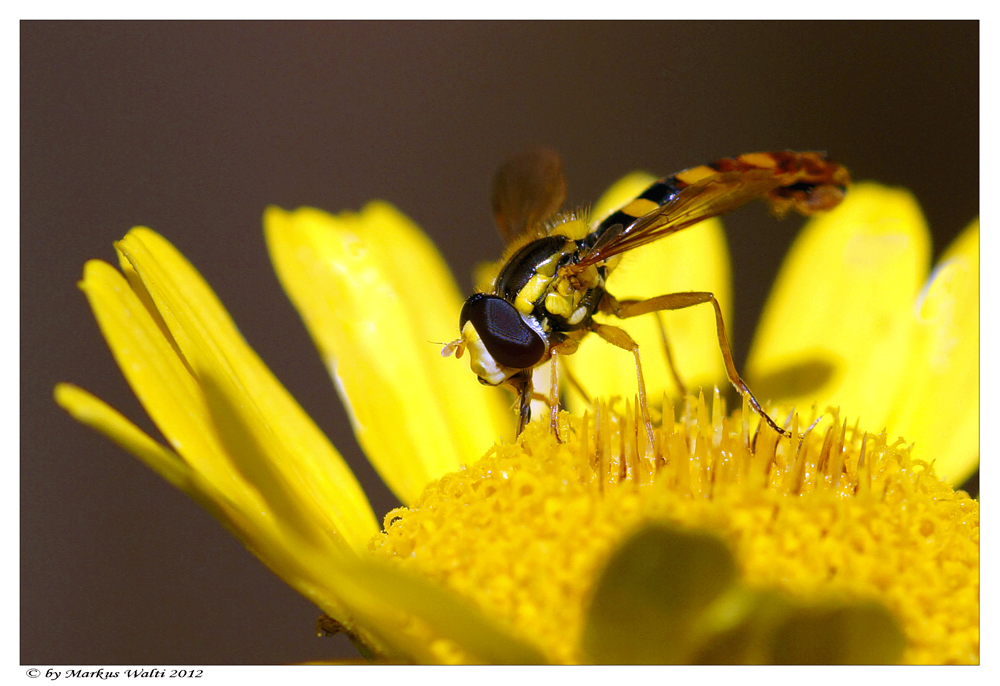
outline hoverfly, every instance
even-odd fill
[[[552,430],[556,429],[557,398],[556,357],[575,353],[581,339],[591,332],[635,356],[639,403],[649,439],[653,439],[638,345],[624,329],[594,320],[595,311],[625,318],[706,303],[714,305],[718,340],[729,379],[759,416],[780,434],[788,434],[769,417],[736,371],[718,302],[711,292],[679,292],[641,300],[619,300],[606,291],[606,281],[622,254],[761,197],[779,219],[793,209],[805,216],[837,206],[851,181],[847,169],[818,152],[776,152],[750,153],[691,168],[655,182],[636,198],[592,227],[570,214],[558,214],[566,190],[559,157],[549,149],[538,149],[507,160],[499,169],[492,182],[492,207],[497,227],[510,245],[489,292],[477,292],[467,299],[460,313],[460,338],[447,344],[441,354],[461,356],[468,348],[472,370],[484,385],[509,384],[519,396],[518,436],[530,419],[530,402],[533,395],[532,372],[546,362],[552,361],[552,379],[549,400]]]

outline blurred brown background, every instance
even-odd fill
[[[357,449],[332,384],[268,264],[259,219],[266,204],[354,210],[373,197],[389,199],[429,231],[467,289],[473,263],[498,257],[502,245],[491,227],[487,198],[489,176],[503,156],[532,145],[551,144],[564,154],[571,203],[591,202],[613,180],[636,167],[665,175],[717,157],[768,149],[826,149],[861,178],[908,186],[918,195],[935,234],[935,255],[978,213],[978,26],[977,22],[841,23],[640,22],[636,23],[26,23],[21,28],[21,661],[28,664],[285,663],[356,656],[346,639],[315,637],[316,609],[274,577],[204,512],[111,443],[69,419],[50,399],[56,381],[73,381],[102,397],[149,431],[154,431],[115,367],[76,283],[86,258],[115,259],[111,244],[135,224],[147,224],[173,241],[207,277],[252,345],[348,459],[364,482],[379,517],[395,504]],[[772,221],[761,207],[750,207],[726,219],[735,272],[734,344],[738,363],[744,358],[766,291],[799,220]]]

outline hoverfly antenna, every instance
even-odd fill
[[[466,346],[466,344],[464,340],[460,338],[447,343],[439,343],[431,341],[433,343],[444,346],[443,347],[440,354],[444,357],[448,357],[454,354],[457,360],[463,356]]]

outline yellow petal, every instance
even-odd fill
[[[303,566],[326,572],[331,566],[328,550],[322,564],[298,564],[302,560],[310,560],[298,537],[290,537],[259,500],[249,506],[231,500],[209,480],[193,469],[176,454],[155,441],[118,412],[99,399],[79,388],[68,384],[59,384],[55,390],[55,401],[80,422],[107,436],[143,462],[171,484],[185,492],[214,516],[292,586],[300,590],[309,590],[316,586],[317,573],[303,573]],[[341,605],[338,599],[330,599],[325,604],[331,614],[340,612]],[[317,593],[306,593],[311,598]]]
[[[647,298],[683,291],[707,291],[715,294],[721,305],[725,321],[730,321],[730,267],[722,221],[712,219],[626,254],[608,278],[608,292],[618,299]],[[709,304],[661,314],[677,371],[689,390],[717,384],[725,380],[725,370],[716,332],[714,310]],[[634,397],[637,392],[637,382],[633,355],[589,334],[583,341],[578,351],[563,360],[592,397]],[[596,319],[625,329],[639,345],[647,390],[654,399],[664,391],[676,394],[676,386],[669,372],[655,313],[625,320],[598,315]],[[633,174],[616,183],[595,206],[595,218],[601,218],[635,197],[655,179],[650,175]],[[575,411],[583,411],[582,400],[573,389],[568,394],[568,406]]]
[[[254,403],[242,401],[244,394],[233,377],[202,373],[200,379],[216,434],[231,462],[233,471],[245,481],[247,488],[256,491],[267,505],[269,518],[274,520],[274,537],[289,549],[284,556],[306,557],[303,548],[308,547],[323,559],[324,551],[333,550],[342,555],[347,554],[349,547],[340,529],[341,523],[328,521],[325,516],[317,516],[316,510],[326,507],[336,510],[336,503],[327,504],[308,497],[310,474],[306,465],[296,464],[294,458],[287,458],[283,437],[261,421]],[[357,532],[347,532],[347,536],[356,535],[350,542],[355,550],[361,549],[365,542]]]
[[[465,653],[462,660],[486,664],[538,664],[546,661],[542,653],[463,597],[438,583],[395,565],[388,565],[376,560],[359,561],[342,575],[339,570],[334,574],[337,587],[345,589],[351,611],[361,623],[397,654],[393,657],[415,660],[419,663],[439,663],[447,660],[449,652],[456,647]],[[412,620],[419,622],[423,638],[413,630]],[[453,646],[441,645],[440,638],[450,642]]]
[[[836,210],[812,219],[796,241],[784,263],[762,317],[747,363],[747,380],[759,398],[796,405],[805,412],[815,402],[822,413],[828,405],[840,406],[846,416],[862,416],[868,426],[882,426],[887,413],[886,399],[906,372],[910,334],[909,309],[926,274],[929,257],[929,233],[915,199],[907,191],[870,184],[857,184]]]
[[[321,510],[337,511],[338,502],[335,498],[308,513],[296,512],[274,494],[288,482],[283,479],[266,480],[296,467],[295,461],[271,454],[263,457],[241,445],[237,460],[218,436],[230,434],[215,392],[215,402],[208,402],[198,382],[176,352],[181,347],[163,335],[169,329],[164,319],[156,319],[143,303],[157,303],[157,298],[145,290],[141,299],[118,272],[105,262],[89,261],[81,286],[90,301],[107,342],[133,390],[164,435],[185,461],[155,443],[109,407],[81,391],[62,386],[57,397],[76,417],[108,435],[193,497],[288,583],[319,604],[332,616],[343,617],[343,601],[327,587],[324,575],[333,565],[342,564],[343,545],[335,534],[341,531]],[[170,277],[151,266],[152,256],[135,244],[141,237],[154,245],[154,253],[162,256],[173,249],[158,244],[164,240],[147,231],[131,233],[125,249],[137,254],[125,268],[141,288],[140,277],[150,278],[149,266],[161,288],[169,288]],[[374,525],[366,532],[342,528],[353,547],[364,547]],[[186,348],[197,345],[197,336],[189,329],[176,329]],[[171,323],[185,316],[181,304],[168,298]],[[183,280],[192,278],[181,270],[172,272]],[[322,473],[302,475],[322,481]],[[320,528],[335,535],[327,537],[317,533]],[[241,400],[247,408],[255,405],[245,397]],[[276,471],[263,474],[264,466],[271,466]],[[266,425],[254,427],[261,432]]]
[[[193,496],[193,488],[190,467],[174,453],[155,441],[116,410],[86,391],[70,384],[61,383],[56,386],[54,395],[56,402],[76,420],[111,438],[118,445],[134,455],[174,486]]]
[[[190,263],[163,238],[148,229],[135,228],[117,245],[123,266],[135,289],[153,303],[185,363],[199,378],[221,380],[215,388],[223,393],[229,393],[228,404],[246,413],[248,423],[269,436],[266,446],[270,467],[283,476],[283,485],[295,490],[295,497],[308,511],[298,523],[306,528],[315,525],[342,536],[355,549],[363,548],[367,540],[378,528],[369,504],[355,478],[340,456],[315,425],[246,343],[214,294]],[[240,473],[231,465],[220,465],[221,472]],[[215,459],[227,454],[224,449],[216,449]],[[259,481],[256,488],[267,488]],[[206,407],[202,398],[199,407]]]
[[[968,227],[943,256],[914,307],[906,312],[914,321],[914,344],[907,362],[908,369],[892,404],[893,412],[887,422],[889,431],[915,443],[914,457],[934,462],[935,473],[952,484],[961,484],[977,467],[979,452],[979,219]]]
[[[298,571],[288,573],[294,565],[282,564],[301,554],[301,546],[275,554],[268,554],[268,549],[288,541],[289,537],[276,531],[273,520],[262,504],[257,504],[257,511],[232,501],[210,481],[194,470],[176,454],[158,443],[114,409],[84,390],[69,384],[58,384],[55,390],[55,401],[77,420],[105,435],[139,459],[167,481],[184,492],[205,508],[236,535],[293,586],[300,588],[296,581],[302,574]],[[330,564],[328,559],[323,566],[324,571]]]
[[[183,455],[186,462],[234,500],[243,500],[248,510],[263,506],[249,495],[221,457],[223,453],[215,437],[202,394],[196,382],[149,312],[119,272],[106,262],[91,260],[85,266],[83,279],[79,285],[87,297],[101,330],[118,365],[147,413],[175,451]]]
[[[435,248],[413,223],[387,203],[371,203],[360,212],[333,216],[307,207],[291,212],[269,207],[264,218],[267,242],[279,279],[303,318],[331,372],[352,419],[357,439],[384,480],[405,504],[413,501],[429,481],[479,457],[500,435],[509,435],[512,418],[500,393],[481,387],[465,363],[440,356],[441,344],[456,336],[462,297]]]

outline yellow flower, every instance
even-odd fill
[[[266,211],[267,242],[280,279],[313,334],[370,460],[405,506],[386,515],[383,530],[342,458],[248,346],[201,276],[167,241],[148,229],[135,228],[117,245],[123,274],[101,261],[88,262],[81,284],[119,366],[169,445],[158,443],[104,403],[74,386],[58,385],[55,399],[78,419],[105,433],[208,509],[270,567],[372,653],[390,660],[426,662],[978,662],[978,504],[933,476],[938,467],[956,479],[974,464],[978,445],[965,440],[970,414],[969,364],[976,368],[978,238],[973,228],[950,251],[929,285],[883,311],[878,298],[845,292],[855,319],[890,339],[905,374],[881,377],[882,361],[861,359],[883,347],[803,324],[813,304],[838,312],[815,294],[806,307],[791,301],[794,351],[779,347],[766,318],[751,359],[760,380],[778,400],[795,402],[808,419],[789,419],[800,440],[780,439],[745,408],[726,418],[717,394],[711,406],[691,397],[677,422],[667,394],[654,446],[648,445],[631,408],[612,413],[602,401],[588,413],[561,414],[560,443],[539,423],[511,444],[513,419],[504,392],[481,387],[464,364],[440,357],[427,342],[449,340],[456,326],[462,298],[436,251],[415,226],[388,204],[372,203],[359,213],[333,216],[311,209]],[[729,293],[724,243],[717,222],[672,237],[653,274],[645,274],[641,255],[613,275],[612,288],[644,283],[668,291],[658,279],[692,251],[708,260],[705,280],[675,287]],[[720,378],[713,329],[693,332],[672,315],[669,334],[690,385]],[[824,221],[849,234],[858,216],[871,217],[858,241],[887,223],[917,234],[883,197],[896,191],[863,187]],[[634,376],[603,366],[584,345],[572,360],[587,389],[601,397],[635,394]],[[833,281],[836,294],[853,278],[828,261],[802,281],[784,275],[775,296]],[[903,277],[864,246],[844,258],[874,260],[871,278],[904,292]],[[821,369],[820,382],[803,391],[788,368]],[[643,179],[632,176],[594,210],[599,216]],[[875,411],[889,429],[866,433],[856,423]],[[669,384],[648,352],[650,389]],[[922,436],[914,446],[895,439],[901,426]],[[857,363],[867,370],[867,385],[854,378]],[[872,410],[864,398],[883,400]]]

